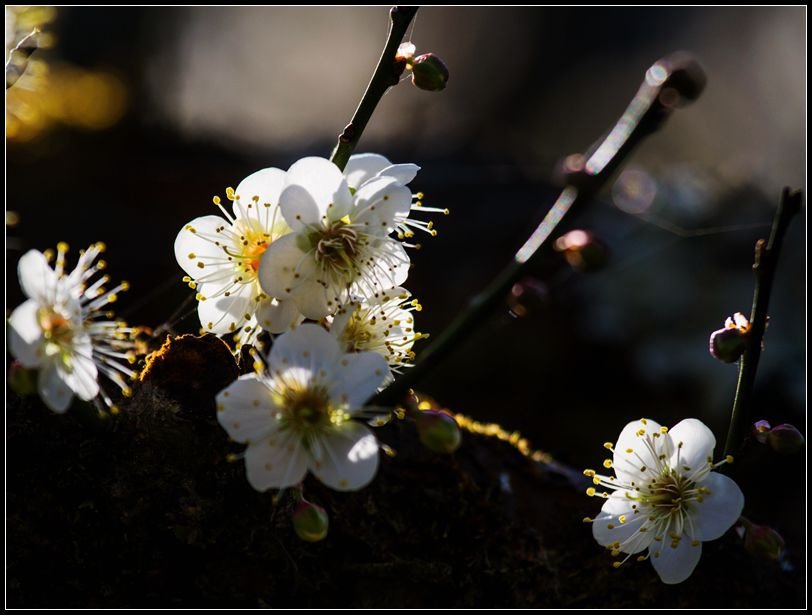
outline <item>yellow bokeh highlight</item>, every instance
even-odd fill
[[[26,72],[7,93],[6,106],[6,137],[11,141],[32,141],[57,124],[88,130],[103,130],[116,124],[125,111],[127,99],[126,87],[118,77],[109,72],[83,69],[61,64],[47,66],[43,62],[32,60],[27,67]]]
[[[12,71],[7,73],[7,85],[12,84],[6,93],[6,136],[8,141],[24,142],[35,140],[52,128],[61,125],[87,130],[103,130],[117,123],[126,108],[127,94],[125,84],[110,71],[85,69],[66,64],[51,64],[47,62],[47,49],[55,44],[55,36],[46,29],[57,16],[57,8],[47,6],[6,6],[5,10],[6,32],[6,60],[9,61],[9,53],[21,41],[31,34],[31,43],[27,45],[28,51],[15,51],[11,58]],[[19,78],[8,80],[15,72],[20,74]]]

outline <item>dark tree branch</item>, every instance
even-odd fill
[[[790,188],[784,188],[782,199],[774,218],[769,240],[760,239],[756,242],[753,269],[755,276],[755,283],[747,347],[740,360],[739,375],[725,448],[725,455],[732,454],[738,450],[746,436],[748,424],[752,423],[751,398],[768,319],[768,306],[778,260],[785,235],[792,219],[800,210],[802,199],[802,191],[790,192]]]
[[[409,390],[426,375],[461,341],[497,307],[501,305],[507,292],[515,282],[521,278],[530,263],[537,257],[541,248],[568,212],[580,209],[594,197],[635,147],[647,136],[657,130],[680,104],[693,101],[701,94],[705,84],[705,73],[694,59],[684,54],[673,54],[658,61],[648,69],[641,87],[618,122],[605,138],[584,156],[571,156],[566,180],[567,184],[546,216],[505,268],[481,293],[474,297],[469,306],[442,334],[421,353],[416,364],[387,388],[371,400],[372,405],[392,406],[398,404]]]
[[[330,159],[343,171],[379,101],[389,88],[398,84],[405,65],[399,65],[396,60],[397,50],[407,29],[419,7],[409,6],[395,6],[390,11],[390,28],[387,39],[376,69],[358,106],[350,122],[341,133]]]

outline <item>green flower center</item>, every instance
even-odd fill
[[[329,425],[332,412],[332,406],[325,387],[316,386],[294,391],[289,391],[284,404],[284,422],[296,431],[305,432],[314,431]]]
[[[324,268],[341,271],[351,271],[355,268],[353,259],[358,255],[359,251],[358,233],[349,226],[345,220],[339,220],[334,222],[327,227],[312,231],[306,236],[307,248],[314,251],[316,262]]]
[[[655,479],[647,490],[648,494],[645,501],[663,514],[674,514],[689,510],[691,501],[697,497],[698,493],[694,483],[678,473],[668,472]]]

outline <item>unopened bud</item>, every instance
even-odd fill
[[[768,526],[761,526],[742,518],[743,541],[745,549],[752,555],[764,559],[775,561],[780,560],[784,554],[785,542],[782,536],[775,530]]]
[[[514,284],[507,299],[507,302],[512,316],[518,318],[524,317],[531,313],[541,310],[545,305],[548,299],[548,289],[542,282],[531,276],[527,276]]]
[[[737,312],[734,316],[726,319],[724,328],[713,332],[710,337],[709,346],[710,354],[715,358],[726,363],[734,363],[741,357],[747,347],[750,324],[745,316]]]
[[[767,435],[767,443],[776,451],[782,454],[787,455],[794,454],[804,449],[805,443],[805,439],[798,429],[789,424],[781,424],[771,429]]]
[[[571,267],[580,271],[589,272],[601,269],[606,263],[608,259],[608,254],[604,244],[591,233],[581,230],[573,230],[559,237],[554,244],[554,249],[562,253]]]
[[[329,523],[329,518],[324,508],[305,500],[301,500],[297,505],[292,515],[292,522],[294,530],[299,538],[308,542],[317,542],[322,540],[327,536]]]
[[[459,427],[453,417],[445,412],[438,410],[427,410],[416,413],[415,417],[419,439],[423,445],[431,451],[448,454],[453,453],[459,446],[461,442],[461,435]]]
[[[14,392],[21,396],[31,395],[37,393],[37,371],[23,366],[19,361],[15,360],[10,364],[9,371],[9,385]]]
[[[760,443],[762,444],[766,443],[769,432],[772,428],[771,424],[765,420],[760,420],[753,424],[752,430],[754,438]]]
[[[411,63],[412,75],[412,80],[414,85],[422,89],[430,91],[439,91],[444,89],[449,79],[449,73],[448,69],[442,60],[437,56],[431,53],[427,53],[414,58]]]

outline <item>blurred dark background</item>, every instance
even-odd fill
[[[425,193],[425,205],[451,208],[452,216],[438,220],[439,234],[415,254],[408,286],[423,304],[418,329],[436,335],[499,270],[537,224],[557,194],[552,172],[563,156],[584,150],[616,122],[654,60],[678,49],[695,53],[708,73],[708,87],[699,102],[679,112],[637,152],[604,193],[575,223],[605,243],[610,258],[603,270],[581,274],[560,259],[542,266],[524,296],[520,318],[506,305],[424,383],[422,388],[451,409],[522,431],[536,446],[577,467],[596,466],[602,457],[601,442],[615,439],[625,422],[645,415],[670,426],[684,417],[701,417],[723,441],[738,370],[708,356],[707,336],[735,311],[751,311],[753,242],[766,235],[783,186],[805,187],[806,109],[806,8],[424,8],[419,12],[411,38],[420,53],[434,51],[451,67],[449,86],[442,94],[419,91],[406,81],[386,94],[358,148],[423,167],[412,187]],[[53,45],[34,54],[38,64],[7,95],[7,312],[22,300],[14,268],[21,253],[67,241],[74,250],[101,239],[108,244],[109,274],[132,282],[117,310],[132,323],[156,327],[170,320],[178,333],[199,329],[193,304],[179,310],[190,294],[172,254],[173,237],[187,220],[212,212],[210,199],[260,167],[286,167],[305,155],[329,155],[338,132],[348,121],[378,59],[388,21],[386,8],[58,8],[43,29],[53,35]],[[758,418],[794,423],[805,433],[806,354],[805,339],[805,220],[797,219],[789,232],[771,303],[771,319],[756,388]],[[787,495],[797,506],[778,512],[769,500],[747,499],[758,520],[801,525],[804,469],[797,458],[780,466]]]

